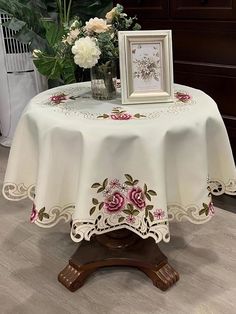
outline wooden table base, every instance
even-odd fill
[[[127,230],[123,229],[122,230],[114,231],[103,235],[95,236],[89,241],[83,241],[77,250],[71,258],[68,265],[59,273],[58,280],[67,288],[73,292],[82,286],[89,275],[98,269],[98,268],[112,266],[124,266],[135,267],[144,272],[152,281],[155,286],[164,291],[171,287],[175,283],[179,280],[179,275],[168,263],[167,257],[162,252],[152,238],[142,239],[135,234]]]

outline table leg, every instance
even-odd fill
[[[164,291],[171,287],[175,283],[179,280],[179,275],[168,263],[167,257],[162,252],[152,238],[145,239],[145,240],[128,230],[124,229],[92,237],[91,241],[83,241],[69,261],[68,265],[59,273],[58,280],[67,288],[71,291],[75,291],[83,285],[88,276],[99,268],[111,266],[122,266],[135,267],[144,272],[152,281],[155,286]]]

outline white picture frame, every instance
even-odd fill
[[[172,44],[171,30],[155,30],[145,31],[119,31],[118,35],[119,39],[119,56],[120,66],[121,94],[122,104],[128,104],[169,102],[173,102],[174,95],[173,84],[173,67]]]

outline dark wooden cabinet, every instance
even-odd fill
[[[125,11],[132,16],[137,15],[139,22],[142,26],[142,29],[172,29],[173,43],[174,79],[176,83],[184,84],[201,89],[211,96],[217,103],[226,125],[235,157],[236,157],[236,99],[235,95],[236,91],[236,0],[177,0],[155,1],[139,0],[133,1],[128,0],[124,1],[118,1],[125,7]]]

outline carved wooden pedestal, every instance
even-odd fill
[[[71,291],[75,291],[83,285],[88,276],[99,268],[110,266],[124,266],[135,267],[144,272],[152,281],[154,285],[164,291],[171,287],[175,283],[178,281],[179,277],[178,273],[168,264],[167,258],[161,251],[152,238],[142,239],[135,234],[127,230],[123,229],[122,230],[114,231],[103,235],[95,236],[89,241],[83,241],[75,253],[71,258],[68,265],[59,273],[58,280],[67,288]]]

